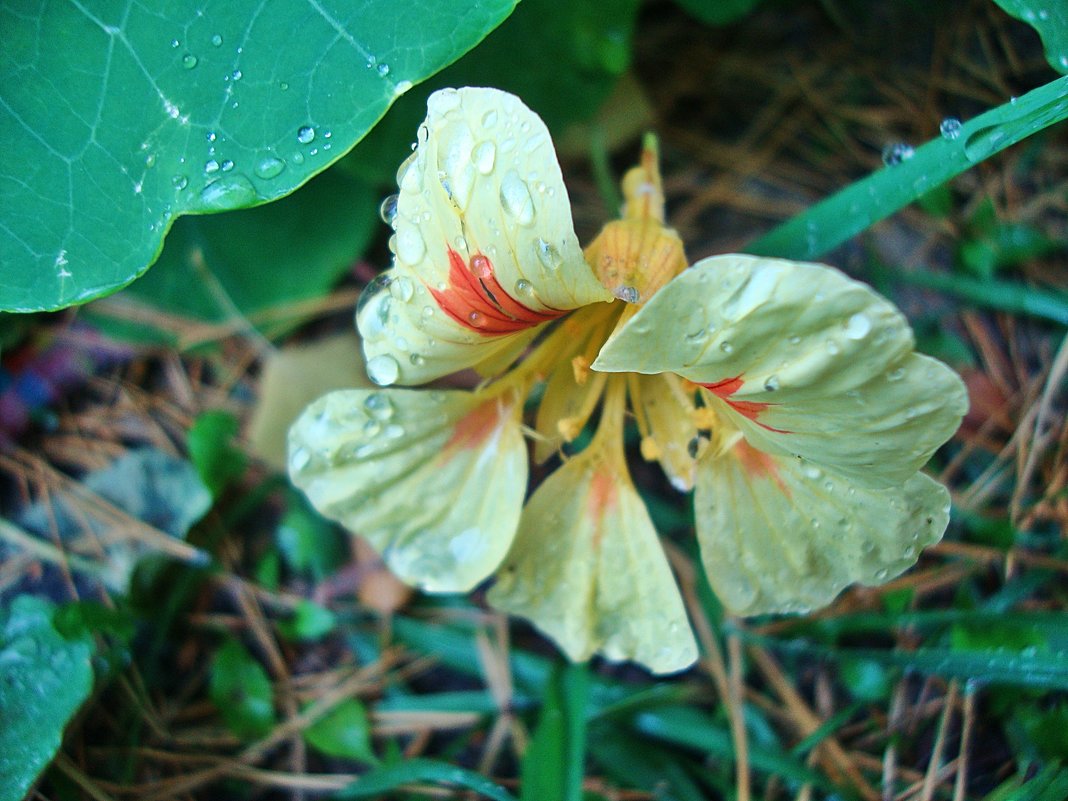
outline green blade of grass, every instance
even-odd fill
[[[955,136],[935,139],[916,149],[910,158],[858,181],[775,228],[745,248],[750,254],[799,259],[813,259],[833,249],[878,221],[891,215],[929,191],[1004,149],[1068,117],[1068,80],[1067,76],[1059,78],[1007,103],[990,110],[962,125]]]
[[[989,279],[980,279],[962,275],[938,273],[925,270],[915,270],[910,272],[899,271],[894,273],[894,278],[915,285],[947,293],[978,306],[1014,314],[1025,314],[1046,319],[1064,325],[1068,325],[1068,297],[1057,293],[1040,290],[1019,283]]]
[[[424,758],[417,758],[374,769],[364,775],[356,782],[337,793],[334,797],[344,799],[377,797],[406,785],[426,783],[442,784],[464,787],[496,801],[516,801],[513,795],[502,787],[473,771],[457,767],[448,763]]]

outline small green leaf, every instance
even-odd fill
[[[1038,33],[1043,43],[1047,60],[1053,69],[1064,74],[1068,74],[1068,5],[1061,0],[994,0],[1002,9],[1012,16],[1032,26]]]
[[[339,533],[337,528],[312,510],[302,494],[294,491],[287,494],[288,499],[287,510],[275,533],[276,543],[286,563],[292,570],[309,573],[314,579],[319,580],[332,573],[345,562],[349,555],[345,537]]]
[[[356,782],[336,794],[335,798],[378,798],[383,794],[408,784],[429,782],[459,786],[479,793],[495,801],[515,801],[514,797],[504,788],[475,772],[446,763],[424,758],[415,758],[400,763],[377,768],[364,775]]]
[[[266,671],[237,640],[226,640],[217,652],[212,667],[209,685],[209,694],[227,726],[239,737],[246,740],[257,739],[266,735],[276,722],[271,683]]]
[[[992,226],[972,227],[973,233],[960,242],[959,259],[964,267],[979,278],[991,279],[997,271],[1017,265],[1028,260],[1042,257],[1060,249],[1060,244],[1032,226],[1020,223],[996,223]]]
[[[675,0],[679,5],[696,18],[707,24],[717,26],[727,25],[740,19],[750,13],[762,0]]]
[[[295,617],[291,620],[280,621],[278,625],[280,632],[290,640],[316,640],[328,634],[335,627],[337,620],[333,612],[328,609],[308,600],[302,600],[297,604]]]
[[[470,49],[510,13],[517,0],[415,0],[401,4],[389,0],[335,1],[178,0],[156,7],[105,0],[91,4],[36,1],[4,5],[0,11],[0,128],[4,133],[4,159],[0,171],[4,233],[0,241],[0,309],[19,311],[55,309],[111,293],[141,274],[158,253],[165,233],[178,215],[247,207],[285,196],[340,157],[370,129],[397,97]]]
[[[188,433],[188,445],[191,459],[205,485],[210,489],[213,496],[217,498],[229,483],[241,476],[247,467],[247,458],[243,452],[235,448],[231,440],[238,430],[238,420],[228,412],[215,410],[202,413],[194,422]]]
[[[61,745],[64,729],[92,690],[91,645],[87,639],[67,640],[52,627],[53,607],[47,602],[31,596],[20,596],[15,598],[9,610],[0,610],[0,757],[0,801],[19,801],[27,794],[39,774],[52,759]]]
[[[304,738],[312,747],[329,756],[351,759],[372,763],[377,762],[371,743],[371,725],[366,711],[362,703],[353,697],[341,702],[323,717],[304,731]]]

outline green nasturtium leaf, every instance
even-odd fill
[[[426,98],[435,90],[442,87],[489,86],[512,92],[541,117],[557,140],[569,124],[592,118],[630,64],[630,48],[638,7],[638,0],[570,0],[564,4],[553,0],[523,0],[513,15],[472,52],[396,103],[389,113],[343,164],[355,174],[381,185],[392,185],[398,164],[409,154],[408,147],[418,126],[426,114]],[[525,68],[517,62],[517,53],[525,64],[540,66]]]
[[[209,694],[227,726],[238,736],[248,741],[265,736],[269,732],[275,721],[272,689],[269,677],[263,666],[236,640],[228,640],[219,649],[213,662],[209,686]]]
[[[1006,13],[1028,24],[1036,30],[1042,40],[1047,60],[1053,69],[1063,74],[1068,74],[1068,5],[1062,0],[994,0]]]
[[[0,309],[14,311],[56,309],[108,294],[139,276],[158,254],[165,233],[178,215],[246,207],[282,197],[337,160],[368,131],[396,98],[470,49],[509,14],[517,0],[434,0],[341,2],[337,0],[181,0],[151,7],[112,0],[88,4],[35,1],[0,6],[0,140],[5,154],[0,171],[0,271]]]
[[[26,595],[17,597],[5,613],[0,613],[0,800],[17,801],[26,795],[39,774],[52,759],[60,746],[65,726],[88,696],[92,688],[91,646],[87,640],[67,640],[52,625],[52,606],[44,600]]]
[[[373,189],[332,169],[309,182],[301,191],[268,205],[216,215],[182,217],[176,220],[154,269],[120,293],[87,307],[92,319],[110,335],[129,340],[187,347],[252,325],[269,337],[283,334],[301,321],[304,301],[325,295],[361,254],[381,224],[375,210],[379,197]]]

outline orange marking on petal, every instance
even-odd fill
[[[778,466],[772,456],[753,447],[742,438],[734,447],[735,454],[745,471],[750,477],[771,478],[786,495],[790,494],[779,473]]]
[[[478,406],[458,421],[449,440],[445,443],[444,450],[448,451],[452,449],[474,449],[483,445],[498,428],[506,409],[497,397]]]
[[[757,419],[758,415],[763,412],[770,406],[778,405],[764,402],[731,400],[730,396],[741,387],[744,382],[741,375],[713,383],[699,385],[711,391],[738,413],[769,431],[786,434],[792,432],[770,426]]]
[[[456,251],[449,247],[447,251],[450,265],[447,288],[443,290],[430,288],[431,293],[442,310],[452,319],[464,327],[484,335],[497,335],[510,334],[562,316],[566,311],[551,309],[540,311],[531,309],[511,297],[497,281],[492,263],[484,254],[475,254],[468,265]]]
[[[593,541],[593,549],[598,549],[603,535],[603,525],[605,512],[616,504],[618,490],[615,477],[610,471],[598,471],[593,476],[587,503],[587,512],[595,522]]]

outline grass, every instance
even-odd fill
[[[803,618],[727,618],[697,567],[682,498],[636,466],[638,486],[675,536],[667,546],[703,651],[697,668],[660,681],[628,665],[571,666],[529,628],[488,611],[479,598],[431,598],[407,594],[365,552],[309,512],[240,434],[227,448],[249,457],[235,476],[221,479],[210,513],[181,540],[87,487],[82,478],[141,447],[185,458],[189,432],[205,410],[226,410],[246,427],[253,409],[265,345],[239,320],[207,330],[167,319],[180,340],[210,349],[124,351],[107,357],[74,313],[34,321],[37,351],[50,343],[88,363],[0,454],[6,521],[0,531],[0,592],[33,591],[67,604],[69,624],[97,633],[99,682],[33,799],[181,801],[208,798],[437,797],[514,799],[800,799],[1058,801],[1068,793],[1068,581],[1068,428],[1065,424],[1068,304],[1068,165],[1064,125],[1012,144],[1066,115],[1064,78],[1053,79],[1030,32],[986,2],[894,3],[876,14],[865,3],[772,3],[728,30],[701,29],[665,2],[647,6],[636,38],[635,73],[656,114],[671,220],[687,243],[690,259],[737,249],[826,259],[894,296],[921,333],[920,347],[953,362],[968,383],[973,411],[928,469],[952,488],[955,512],[948,536],[907,573],[880,589],[850,589],[828,608]],[[1033,227],[1055,246],[1011,255],[992,276],[972,272],[961,255],[967,242],[985,242],[984,203],[994,208],[995,222]],[[607,218],[598,185],[633,158],[632,149],[565,166],[583,241]],[[349,326],[352,282],[321,302],[308,336]],[[124,596],[97,576],[118,557],[141,559]],[[880,151],[896,141],[915,145],[912,159],[882,169]],[[33,532],[18,511],[37,502],[53,523]],[[949,190],[937,212],[916,199],[947,180]],[[957,140],[936,138],[947,115],[965,121]],[[76,523],[61,537],[61,506]]]

